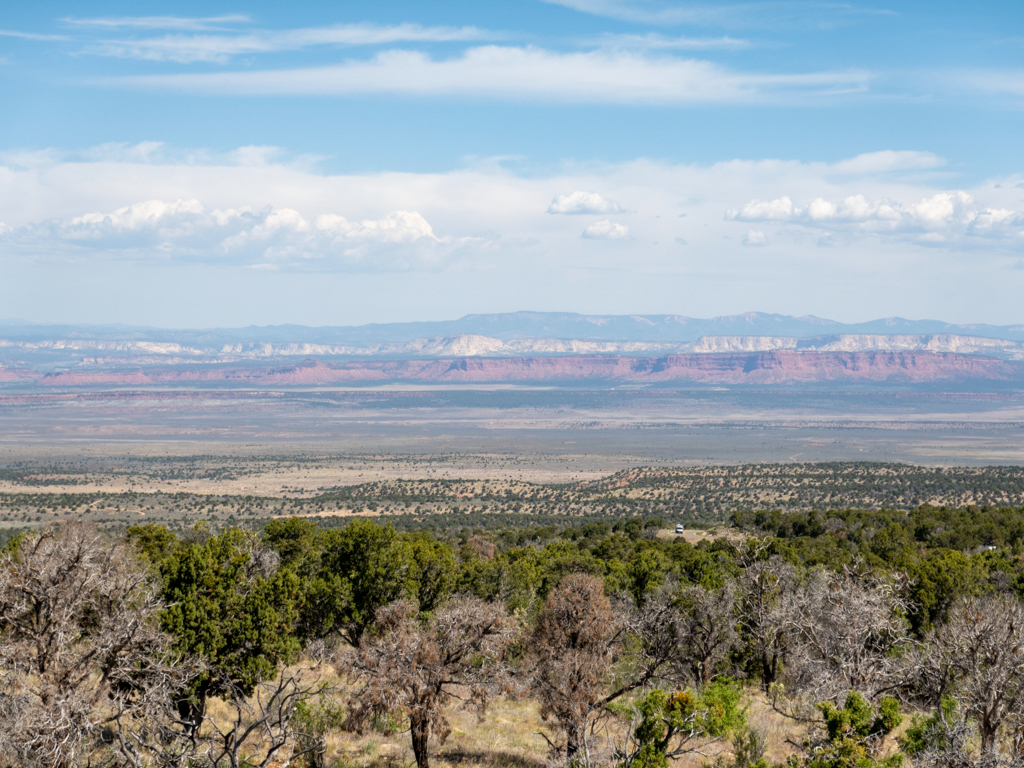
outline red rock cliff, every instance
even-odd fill
[[[925,352],[808,352],[780,351],[743,354],[695,354],[642,358],[615,356],[590,356],[446,359],[442,360],[356,361],[334,364],[312,361],[295,366],[167,369],[155,368],[130,371],[97,371],[63,372],[37,377],[36,383],[43,386],[82,387],[212,384],[243,386],[322,386],[397,382],[444,383],[622,382],[639,383],[683,382],[733,384],[774,384],[790,382],[897,382],[920,383],[966,379],[1024,380],[1024,369],[1019,365],[987,357]]]

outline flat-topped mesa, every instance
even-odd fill
[[[896,382],[919,383],[962,380],[1017,381],[1024,379],[1024,365],[988,357],[917,351],[835,352],[781,350],[766,352],[724,354],[713,353],[635,357],[612,355],[543,356],[500,358],[469,357],[401,360],[355,360],[330,364],[310,359],[298,365],[263,367],[244,366],[156,367],[127,371],[66,371],[38,375],[35,384],[50,387],[171,386],[212,385],[249,387],[308,386],[336,386],[395,383],[544,383],[563,384],[595,382],[654,384],[693,382],[703,384],[765,384],[832,382]]]
[[[80,358],[98,365],[132,360],[177,363],[184,357],[212,363],[263,359],[361,357],[411,358],[416,357],[497,357],[591,355],[599,354],[633,356],[766,352],[784,350],[831,352],[914,351],[991,356],[1009,360],[1024,360],[1024,342],[984,337],[949,334],[844,334],[809,337],[779,336],[704,336],[692,342],[630,341],[545,338],[523,338],[506,340],[475,334],[458,334],[446,336],[355,346],[297,342],[281,343],[265,341],[225,344],[215,348],[189,347],[169,343],[63,339],[33,342],[0,340],[0,357],[10,357],[20,352],[38,355],[76,354],[93,352],[105,355]]]
[[[953,334],[840,334],[805,338],[762,336],[704,336],[684,351],[695,353],[750,352],[786,350],[833,352],[912,351],[992,356],[1013,360],[1024,360],[1024,342]]]

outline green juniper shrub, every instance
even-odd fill
[[[621,768],[667,768],[670,759],[698,750],[712,740],[725,739],[746,727],[746,712],[738,705],[743,691],[737,683],[724,679],[709,684],[699,691],[687,690],[672,693],[656,688],[634,703],[633,718],[639,722],[633,727],[629,749],[619,755]]]
[[[950,696],[944,696],[941,702],[940,708],[926,718],[918,714],[913,717],[911,725],[900,739],[899,743],[901,750],[909,756],[913,757],[920,754],[930,748],[936,747],[942,750],[946,745],[946,735],[950,726],[959,722],[960,718],[956,700]]]
[[[882,739],[900,725],[902,721],[898,701],[891,697],[883,697],[877,708],[873,708],[857,691],[850,691],[841,709],[828,702],[819,703],[818,708],[825,720],[827,737],[822,743],[808,746],[807,754],[803,756],[792,756],[787,764],[792,768],[901,768],[903,755],[899,753],[883,758],[878,755],[878,747]]]

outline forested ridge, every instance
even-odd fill
[[[123,526],[144,518],[183,531],[198,522],[259,525],[269,519],[291,515],[314,516],[378,515],[395,517],[394,524],[400,528],[447,526],[446,520],[428,521],[433,515],[464,515],[468,525],[502,526],[509,523],[495,515],[570,516],[592,521],[644,516],[691,524],[713,524],[727,521],[733,512],[756,509],[805,510],[837,508],[910,509],[926,504],[956,508],[975,506],[1024,506],[1024,466],[930,467],[862,462],[763,464],[723,466],[631,468],[600,479],[557,484],[532,483],[510,478],[474,479],[443,478],[376,480],[349,485],[302,490],[287,488],[276,494],[142,490],[148,483],[176,481],[184,477],[213,481],[246,476],[238,465],[205,466],[210,457],[191,457],[168,466],[140,461],[124,474],[90,473],[76,466],[12,467],[0,471],[0,478],[21,488],[0,493],[0,523],[40,524],[70,518],[88,520],[104,526]],[[129,483],[129,490],[74,490],[79,486],[103,481]],[[307,461],[316,468],[328,459],[312,458]],[[247,471],[265,471],[258,463]]]

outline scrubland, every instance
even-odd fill
[[[431,528],[396,528],[392,518],[346,517],[344,526],[324,526],[325,518],[286,516],[244,526],[203,522],[177,530],[151,522],[106,530],[68,519],[17,534],[0,554],[0,765],[37,766],[209,766],[448,766],[663,768],[668,765],[728,768],[870,768],[1019,765],[1024,730],[1024,506],[950,508],[923,504],[912,509],[742,510],[698,535],[675,535],[663,518],[630,513],[599,521],[571,515],[487,515],[503,525],[473,526],[467,514]],[[641,471],[597,484],[600,490],[645,489],[662,475]],[[459,500],[469,484],[440,487]]]

